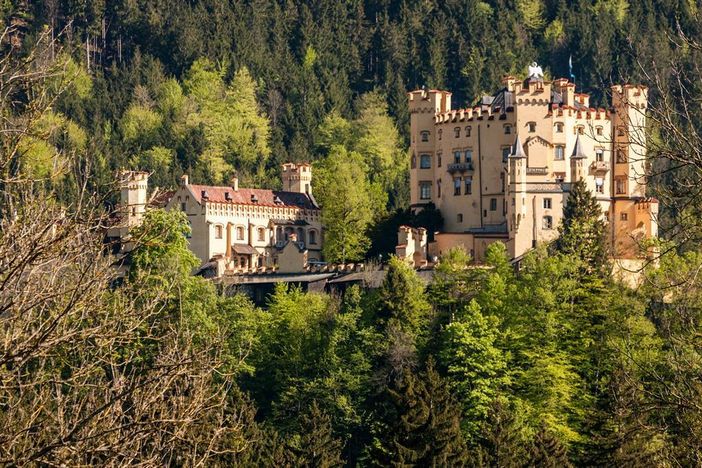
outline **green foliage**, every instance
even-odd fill
[[[372,221],[384,211],[385,197],[378,185],[370,182],[364,169],[365,165],[361,156],[357,153],[347,151],[344,147],[334,146],[326,159],[315,167],[315,195],[322,207],[322,219],[325,229],[324,255],[327,260],[333,262],[343,262],[362,259],[369,245],[369,239],[366,232]]]
[[[589,270],[597,270],[603,268],[607,260],[606,227],[605,223],[601,218],[601,212],[599,204],[586,186],[584,180],[579,180],[573,183],[564,210],[564,215],[562,223],[559,227],[560,236],[557,242],[557,248],[566,255],[573,255],[581,260]]]
[[[447,385],[434,368],[432,359],[430,360],[425,371],[418,375],[406,369],[400,378],[387,389],[388,406],[375,439],[372,454],[373,463],[380,466],[466,466],[468,459],[468,451],[460,429],[460,411]]]

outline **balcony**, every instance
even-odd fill
[[[452,174],[460,172],[460,173],[473,172],[474,168],[472,162],[468,162],[464,163],[453,163],[447,165],[447,171]]]
[[[546,167],[527,167],[526,170],[526,174],[529,175],[547,175],[548,173],[548,168]]]
[[[607,161],[596,161],[591,164],[591,171],[594,172],[601,173],[605,173],[609,171],[610,169],[610,163]]]

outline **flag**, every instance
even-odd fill
[[[572,55],[570,55],[569,60],[569,74],[570,78],[574,81],[575,79],[575,75],[573,74]]]

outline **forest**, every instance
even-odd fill
[[[702,108],[702,35],[698,2],[690,0],[496,0],[492,1],[126,0],[5,0],[0,7],[0,349],[0,465],[289,466],[693,466],[702,465],[702,344],[699,333],[702,305],[702,194]],[[515,271],[501,243],[491,245],[485,265],[476,266],[463,250],[446,253],[427,285],[410,266],[390,256],[399,223],[440,227],[441,214],[430,209],[417,216],[408,212],[408,118],[405,92],[424,86],[451,90],[458,105],[469,105],[499,89],[502,75],[523,75],[532,60],[543,65],[547,78],[567,76],[605,108],[611,83],[642,83],[649,86],[649,190],[662,203],[661,237],[636,289],[617,282],[606,259],[605,226],[591,194],[577,183],[556,243],[532,250]],[[119,278],[104,244],[104,230],[117,199],[114,172],[124,168],[150,171],[152,187],[172,187],[183,173],[202,183],[219,184],[239,173],[243,186],[278,187],[281,162],[311,161],[326,231],[325,258],[345,262],[385,256],[385,279],[378,289],[353,287],[340,294],[311,293],[280,285],[261,308],[244,296],[225,296],[212,282],[190,275],[198,261],[187,248],[188,223],[182,213],[153,210],[133,233],[136,243],[127,277]]]

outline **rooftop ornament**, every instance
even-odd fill
[[[533,61],[531,64],[528,68],[529,75],[528,78],[530,79],[543,80],[544,76],[543,71],[541,66],[538,66],[537,62]]]

